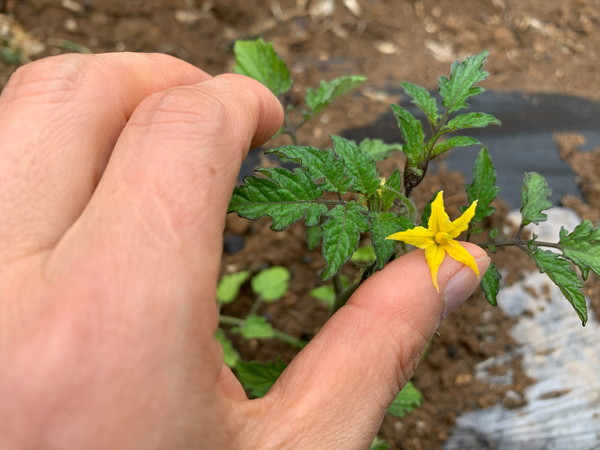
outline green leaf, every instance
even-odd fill
[[[242,325],[231,328],[232,333],[240,334],[247,339],[262,338],[271,338],[275,336],[274,330],[265,317],[260,316],[253,314],[245,318]]]
[[[366,194],[368,196],[373,194],[379,188],[380,182],[376,165],[372,159],[367,154],[360,150],[358,146],[352,142],[339,136],[331,135],[335,153],[341,158],[353,182],[353,190],[359,192]]]
[[[362,265],[366,265],[371,264],[376,261],[376,256],[373,248],[370,244],[366,246],[363,246],[358,248],[351,257],[351,261],[356,264]]]
[[[369,450],[387,450],[391,447],[390,446],[387,442],[380,438],[376,436],[372,442],[369,448]]]
[[[388,210],[393,207],[396,199],[401,198],[406,199],[401,192],[402,188],[402,176],[398,169],[394,169],[394,170],[386,180],[384,186],[382,190],[382,210]]]
[[[477,159],[473,168],[473,180],[471,184],[465,186],[469,204],[478,199],[478,202],[472,223],[480,222],[485,218],[491,215],[495,212],[495,208],[490,205],[498,194],[499,189],[496,183],[496,173],[489,152],[485,146],[479,152]],[[466,207],[460,210],[464,211]]]
[[[420,406],[423,400],[422,394],[416,389],[412,382],[408,382],[399,393],[388,409],[388,412],[398,418],[402,418],[415,409]]]
[[[552,203],[548,200],[551,194],[551,189],[550,189],[545,178],[536,172],[526,172],[522,192],[522,202],[521,213],[523,217],[522,220],[523,225],[527,225],[531,223],[540,224],[538,223],[547,220],[547,215],[541,212],[552,207]]]
[[[335,300],[336,296],[335,289],[333,284],[328,284],[312,289],[309,293],[311,296],[325,303],[329,310],[333,310],[335,304]],[[350,283],[348,277],[340,275],[341,284],[343,288],[347,287]]]
[[[391,107],[397,120],[397,123],[401,131],[405,144],[403,145],[402,152],[406,155],[408,162],[411,167],[419,166],[421,162],[426,155],[424,155],[424,142],[425,136],[423,132],[421,122],[414,117],[405,109],[397,105],[391,105]]]
[[[234,47],[234,52],[236,59],[236,63],[234,68],[234,72],[248,76],[258,81],[267,87],[277,96],[281,95],[289,90],[293,84],[290,75],[289,71],[284,61],[278,56],[273,47],[273,43],[267,43],[261,39],[247,41],[236,41]]]
[[[396,232],[408,229],[414,226],[408,219],[397,216],[390,212],[382,212],[370,211],[369,214],[371,237],[374,251],[377,258],[377,269],[381,269],[394,253],[396,244],[396,241],[385,239],[390,235]]]
[[[217,289],[217,299],[219,302],[224,304],[232,302],[238,296],[241,286],[249,279],[251,272],[249,271],[241,271],[228,275],[224,275],[220,280]]]
[[[344,205],[339,205],[328,212],[327,219],[322,227],[324,232],[323,245],[323,255],[326,261],[327,265],[321,277],[324,281],[337,273],[341,268],[351,257],[358,247],[360,236],[360,232],[365,232],[368,228],[367,216],[368,210],[356,202],[352,201]]]
[[[292,172],[281,168],[259,169],[269,178],[264,178],[252,176],[244,178],[244,184],[235,188],[233,193],[228,212],[235,212],[241,216],[252,220],[256,220],[265,215],[271,218],[273,222],[271,229],[279,231],[283,230],[298,220],[304,218],[307,226],[316,225],[319,221],[320,216],[327,211],[327,207],[317,201],[321,196],[323,192],[316,184],[305,170],[297,169]]]
[[[585,220],[581,223],[569,234],[564,228],[561,228],[560,237],[560,245],[564,256],[576,264],[581,271],[584,281],[588,276],[589,270],[592,270],[596,275],[600,276],[600,227],[594,228],[590,221]]]
[[[423,111],[429,122],[432,126],[436,125],[439,118],[437,103],[434,97],[424,88],[414,84],[406,82],[399,83],[407,95],[411,97],[411,102],[415,105],[422,111]]]
[[[254,293],[260,296],[265,302],[272,302],[280,299],[286,292],[289,286],[290,272],[285,267],[279,266],[274,266],[263,270],[253,277],[251,283]]]
[[[222,348],[224,361],[229,367],[234,367],[240,358],[238,353],[234,348],[232,343],[226,336],[224,330],[219,328],[216,331],[214,336],[219,342]]]
[[[542,273],[546,273],[551,280],[556,284],[569,302],[573,306],[584,326],[587,321],[587,307],[585,298],[581,290],[584,284],[572,268],[569,261],[550,251],[537,249],[532,254],[536,264]]]
[[[343,76],[329,81],[322,81],[317,89],[308,88],[305,100],[311,111],[310,117],[314,117],[338,98],[363,83],[367,78],[360,76]]]
[[[312,289],[309,293],[311,296],[325,303],[325,304],[330,310],[333,308],[335,301],[335,296],[336,296],[334,287],[332,284],[328,284]]]
[[[234,368],[237,376],[244,388],[255,398],[259,398],[264,396],[287,366],[282,360],[278,359],[277,361],[264,364],[256,361],[249,362],[239,361]]]
[[[481,280],[480,285],[486,299],[492,306],[497,306],[497,295],[499,291],[499,282],[502,277],[498,271],[494,263],[491,263],[488,268]]]
[[[323,232],[320,226],[316,225],[315,226],[307,227],[306,230],[307,246],[309,250],[315,249],[320,242],[323,236]]]
[[[322,150],[315,147],[305,146],[286,146],[276,148],[265,153],[275,154],[280,157],[287,158],[304,166],[315,182],[322,181],[321,185],[323,189],[334,192],[338,192],[342,194],[346,193],[352,184],[352,180],[346,170],[343,159],[337,157],[333,150],[329,149]]]
[[[389,144],[380,139],[375,139],[365,138],[357,145],[361,150],[366,153],[371,157],[373,161],[381,161],[387,158],[395,151],[402,150],[402,145],[398,143]]]
[[[452,64],[449,78],[443,76],[439,78],[439,82],[440,94],[442,98],[442,105],[446,108],[448,113],[460,110],[468,107],[467,100],[471,97],[478,95],[485,91],[484,88],[475,86],[478,82],[482,81],[487,77],[488,73],[483,70],[483,65],[489,53],[488,51],[483,51],[477,55],[468,57],[462,62],[456,61]]]
[[[449,121],[444,128],[444,132],[451,132],[462,129],[471,128],[483,128],[492,125],[501,125],[501,122],[497,118],[490,114],[475,112],[470,112],[472,113],[459,114]]]
[[[464,136],[455,136],[447,139],[435,145],[432,152],[432,156],[434,157],[438,156],[443,153],[454,148],[461,147],[468,147],[479,144],[481,143],[479,141],[473,138]]]

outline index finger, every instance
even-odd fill
[[[43,59],[22,67],[14,74],[0,96],[0,220],[0,260],[8,260],[53,247],[63,234],[72,224],[87,204],[106,165],[116,141],[131,114],[142,100],[153,93],[174,87],[193,84],[210,79],[210,75],[185,62],[164,54],[145,54],[119,53],[95,55],[64,55]]]

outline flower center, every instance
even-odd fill
[[[453,239],[452,236],[445,232],[438,232],[435,236],[435,242],[440,245],[446,245],[446,244]]]

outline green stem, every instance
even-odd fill
[[[350,297],[356,290],[361,283],[352,283],[352,284],[343,289],[339,294],[336,294],[334,305],[331,314],[332,316],[336,312],[342,307],[344,306]]]
[[[491,246],[495,247],[510,246],[516,246],[523,249],[529,241],[521,239],[515,238],[516,239],[499,240],[495,241],[491,241],[483,243],[476,244],[483,248],[487,248]],[[561,244],[556,243],[541,241],[537,241],[533,241],[537,246],[549,247],[558,249],[562,249]]]
[[[263,302],[263,300],[262,296],[259,295],[254,302],[251,307],[248,313],[248,316],[256,314]]]
[[[388,186],[384,185],[383,188],[389,192],[397,196],[408,211],[410,217],[414,222],[416,219],[416,209],[414,205],[410,200],[410,199],[400,192]]]
[[[279,330],[273,329],[274,333],[274,337],[294,347],[301,349],[306,346],[307,342],[303,340],[297,338]],[[239,318],[225,315],[221,315],[219,318],[219,324],[224,325],[243,326],[244,320]]]

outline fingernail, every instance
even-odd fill
[[[471,268],[464,266],[454,275],[450,278],[446,284],[443,295],[445,306],[442,314],[442,318],[446,317],[466,300],[467,300],[480,283],[480,279]],[[490,260],[487,254],[475,259],[475,261],[480,271],[481,277],[485,272],[489,264]]]

